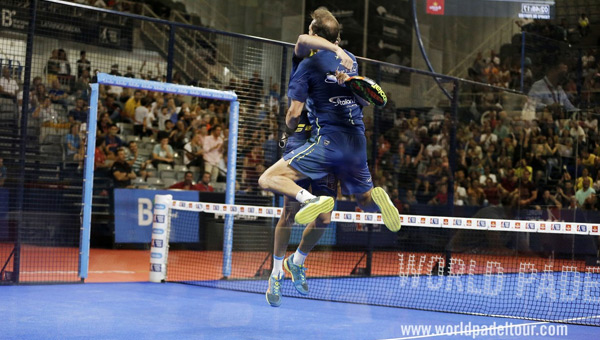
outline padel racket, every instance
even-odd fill
[[[387,96],[383,90],[376,82],[369,78],[360,76],[352,76],[345,80],[344,83],[354,94],[366,101],[380,108],[384,107],[387,103]]]

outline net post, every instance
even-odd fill
[[[170,215],[172,203],[172,195],[155,195],[153,211],[152,239],[151,241],[150,264],[149,281],[151,282],[160,283],[166,281],[168,249],[169,243]]]
[[[79,252],[79,264],[78,275],[83,280],[87,278],[88,274],[91,228],[92,198],[94,174],[95,145],[96,141],[97,117],[97,108],[99,85],[96,83],[91,85],[90,108],[87,123],[87,131],[86,154],[84,166],[84,176],[82,192],[83,201]]]
[[[228,154],[227,166],[226,187],[226,194],[225,203],[229,205],[235,204],[236,165],[236,158],[232,156],[237,154],[238,129],[239,117],[239,102],[237,101],[231,101],[229,117],[229,131]],[[224,278],[231,276],[232,254],[233,232],[233,225],[234,217],[230,213],[225,216],[223,240],[223,262],[222,273]]]

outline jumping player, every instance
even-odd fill
[[[284,209],[275,229],[273,254],[274,260],[273,270],[269,280],[269,285],[266,295],[267,302],[272,306],[277,307],[281,304],[281,284],[284,278],[283,266],[291,274],[294,285],[297,291],[304,295],[308,294],[308,286],[306,281],[304,261],[308,254],[320,239],[330,222],[330,213],[321,214],[316,220],[308,224],[303,232],[302,239],[295,253],[284,260],[285,253],[287,248],[295,215],[300,207],[300,203],[290,199],[284,195]],[[295,72],[300,62],[305,58],[309,56],[312,50],[328,50],[334,52],[342,65],[347,69],[352,69],[353,59],[337,45],[317,36],[304,34],[299,37],[294,49],[291,74]],[[300,118],[295,130],[287,130],[279,143],[284,149],[284,156],[306,143],[311,135],[311,124],[308,119],[306,111],[302,110]],[[323,178],[313,181],[307,178],[299,181],[298,185],[306,190],[312,189],[313,194],[319,195],[334,196],[337,191],[337,181],[333,175],[328,175]]]
[[[302,146],[285,155],[282,159],[265,171],[258,181],[263,189],[293,197],[303,205],[294,218],[297,224],[306,224],[312,222],[320,215],[331,212],[334,202],[333,195],[316,197],[294,182],[306,178],[319,179],[332,173],[341,180],[342,192],[347,195],[354,194],[360,207],[366,211],[381,211],[385,225],[394,232],[401,228],[398,211],[382,188],[373,188],[371,177],[367,166],[365,129],[362,119],[362,107],[357,104],[350,90],[338,85],[338,79],[329,75],[343,70],[334,52],[322,50],[302,61],[291,77],[288,95],[291,101],[286,117],[287,128],[291,130],[297,128],[305,102],[309,113],[309,117],[313,122],[313,138]],[[339,24],[330,12],[324,9],[318,9],[312,14],[313,20],[309,28],[309,35],[322,37],[332,43],[337,40],[339,33]],[[348,75],[357,75],[358,68],[353,55],[349,54],[354,62]],[[270,284],[266,299],[273,291]]]

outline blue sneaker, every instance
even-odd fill
[[[266,293],[266,299],[269,304],[274,307],[279,307],[281,304],[281,283],[284,279],[283,272],[279,278],[270,275],[269,282],[269,287]]]
[[[284,263],[284,268],[292,275],[292,279],[294,286],[299,293],[303,295],[308,295],[308,287],[305,274],[307,268],[302,265],[295,265],[293,262],[293,254],[285,260]]]

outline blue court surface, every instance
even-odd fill
[[[249,293],[171,283],[164,284],[142,283],[90,283],[86,284],[17,286],[0,286],[0,312],[1,316],[0,339],[239,339],[534,339],[600,339],[600,327],[558,324],[515,319],[484,317],[345,303],[328,302],[297,298],[285,297],[280,308],[269,307],[263,294]],[[467,332],[475,327],[490,327],[487,333],[475,334]]]

